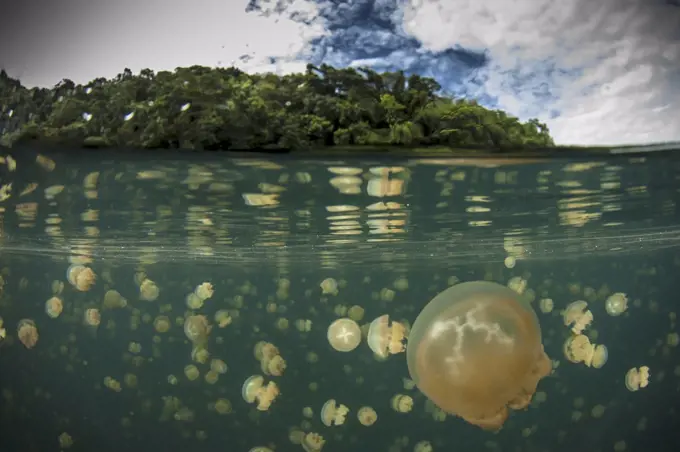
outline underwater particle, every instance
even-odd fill
[[[419,313],[410,331],[407,361],[410,376],[422,392],[444,412],[457,415],[467,422],[485,429],[495,431],[499,430],[507,419],[511,410],[523,409],[529,405],[540,380],[552,372],[552,364],[543,347],[538,319],[529,302],[512,289],[502,285],[486,281],[474,281],[454,285],[435,296]]]
[[[257,402],[257,409],[261,411],[267,411],[273,402],[280,393],[276,384],[270,381],[267,385],[264,385],[264,378],[260,375],[253,375],[244,382],[242,389],[242,396],[245,401],[249,403],[253,403]]]
[[[365,426],[371,426],[376,422],[378,417],[376,411],[372,407],[364,406],[359,409],[357,413],[357,417],[360,423]]]
[[[322,450],[325,441],[322,436],[313,432],[311,432],[306,434],[303,440],[302,445],[305,452],[318,452]]]
[[[628,390],[633,392],[648,386],[650,374],[648,366],[642,366],[639,368],[632,368],[626,373],[625,380],[625,384]]]
[[[554,303],[552,299],[548,298],[545,298],[540,300],[539,305],[541,312],[545,313],[546,314],[552,312],[552,311],[554,307]]]
[[[36,325],[34,321],[30,319],[23,319],[18,322],[17,331],[17,335],[21,343],[28,349],[33,348],[36,344],[38,340],[39,336],[38,331]]]
[[[195,288],[194,292],[198,298],[202,301],[204,301],[212,297],[214,293],[214,289],[211,283],[207,282],[203,282],[203,283],[199,285]]]
[[[73,444],[73,440],[71,436],[66,432],[64,432],[59,435],[58,439],[59,443],[59,447],[62,449],[66,449],[71,447]]]
[[[90,308],[85,310],[83,318],[83,323],[88,326],[96,328],[100,325],[101,320],[101,316],[99,310],[95,308]]]
[[[191,364],[188,365],[184,367],[184,373],[188,380],[193,381],[197,379],[199,377],[200,373],[198,369],[195,365]]]
[[[342,318],[334,321],[329,327],[327,331],[327,339],[330,344],[336,351],[345,352],[351,351],[357,348],[361,341],[361,330],[359,326],[354,320],[347,318]]]
[[[155,331],[159,333],[163,333],[167,332],[170,328],[171,324],[170,318],[164,315],[158,315],[154,320],[154,327]]]
[[[184,325],[184,331],[187,338],[195,345],[201,345],[206,343],[212,327],[209,325],[207,317],[203,315],[191,315],[186,318]]]
[[[375,319],[371,322],[367,336],[367,341],[370,348],[378,357],[385,358],[391,354],[397,354],[405,351],[405,346],[403,342],[405,340],[406,330],[401,323],[393,321],[390,324],[389,316],[386,314]]]
[[[123,308],[127,306],[127,301],[118,291],[110,289],[106,292],[104,296],[103,307],[106,309],[112,309]]]
[[[320,284],[322,291],[322,295],[338,295],[338,284],[336,280],[332,278],[325,278]]]
[[[569,304],[562,313],[564,325],[568,327],[571,326],[572,332],[578,336],[584,329],[590,325],[593,320],[593,316],[590,310],[587,310],[588,302],[580,300]]]
[[[413,407],[413,400],[411,396],[401,394],[397,394],[392,397],[391,402],[391,406],[394,411],[401,413],[407,413],[411,411]]]
[[[67,279],[71,285],[80,291],[88,291],[96,283],[96,275],[91,268],[78,264],[72,264],[67,271]]]
[[[160,292],[159,288],[155,282],[149,279],[145,279],[141,284],[139,289],[140,295],[140,299],[147,301],[155,301],[158,297]]]
[[[331,399],[326,401],[321,410],[320,417],[323,424],[329,427],[335,425],[340,425],[344,424],[346,416],[350,410],[346,406],[341,404],[337,405],[335,399]]]
[[[625,293],[615,293],[610,295],[605,302],[605,306],[607,313],[611,316],[618,316],[625,312],[627,308],[628,299]]]
[[[227,371],[227,365],[223,360],[215,358],[211,360],[210,369],[220,374],[225,374]]]
[[[219,398],[215,403],[214,407],[216,412],[221,415],[225,415],[231,413],[232,411],[232,406],[230,401],[226,399],[222,398]]]
[[[414,452],[432,452],[433,448],[430,442],[425,440],[418,442],[414,447]]]
[[[63,307],[63,303],[61,299],[55,296],[54,296],[45,302],[45,311],[47,315],[51,318],[57,318],[62,313]]]

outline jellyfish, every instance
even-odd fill
[[[636,391],[647,386],[649,382],[650,373],[648,366],[642,366],[638,369],[632,367],[627,373],[625,379],[625,384],[628,390],[632,391]]]
[[[376,422],[378,417],[377,414],[373,408],[368,406],[364,406],[359,409],[357,413],[357,417],[360,423],[365,426],[371,426]]]
[[[57,318],[62,313],[63,307],[63,303],[61,299],[55,296],[54,296],[48,300],[45,305],[45,311],[48,316],[52,318]]]
[[[607,312],[610,316],[618,316],[627,310],[627,305],[628,299],[625,293],[615,293],[608,297],[605,303],[605,307]]]
[[[280,392],[277,386],[273,381],[265,385],[264,382],[264,378],[260,375],[253,375],[244,382],[242,389],[242,396],[245,401],[249,403],[253,403],[257,402],[257,409],[261,411],[267,411]]]
[[[367,342],[372,351],[380,358],[385,358],[392,354],[396,354],[406,351],[403,342],[406,337],[406,328],[399,322],[389,321],[389,315],[382,315],[371,322],[367,336]]]
[[[431,401],[446,413],[457,415],[469,423],[488,430],[499,430],[508,417],[509,409],[519,410],[528,406],[540,379],[550,374],[553,365],[542,347],[540,329],[536,315],[528,303],[508,287],[489,282],[475,281],[456,285],[442,292],[429,302],[417,317],[410,331],[407,361],[410,375],[417,386]]]
[[[591,343],[587,336],[580,334],[571,337],[566,340],[563,346],[563,351],[568,360],[574,363],[582,362],[589,367],[600,368],[605,364],[608,358],[608,351],[605,345],[600,344],[598,345]]]
[[[38,340],[39,336],[38,331],[36,325],[34,321],[30,319],[23,319],[18,322],[17,330],[17,334],[20,341],[27,349],[33,348],[36,344]]]
[[[588,302],[580,300],[570,303],[562,313],[565,326],[571,326],[573,334],[579,335],[593,320],[593,315],[591,311],[587,309]]]
[[[184,325],[185,336],[195,345],[206,345],[208,337],[212,327],[208,324],[207,318],[203,315],[192,315],[186,318]]]
[[[323,405],[320,416],[323,424],[329,427],[333,425],[340,425],[344,424],[346,416],[349,411],[348,407],[342,404],[338,405],[334,399],[330,399]]]
[[[355,321],[348,318],[342,318],[334,321],[329,327],[327,333],[327,338],[330,344],[336,351],[345,352],[351,351],[357,348],[361,341],[361,330],[359,326]]]

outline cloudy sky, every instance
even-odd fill
[[[548,124],[558,144],[621,144],[680,140],[680,0],[241,0],[16,0],[12,3],[0,0],[0,66],[27,86],[52,86],[65,77],[81,83],[100,76],[113,77],[127,66],[135,72],[143,68],[159,70],[192,65],[234,65],[249,71],[287,72],[304,70],[305,63],[326,63],[336,66],[368,65],[378,70],[400,70],[435,77],[450,94],[478,99],[485,106],[504,109],[524,120],[535,116]]]

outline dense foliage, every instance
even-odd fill
[[[308,65],[306,72],[281,76],[273,74],[247,74],[235,68],[212,68],[197,66],[155,73],[147,68],[135,76],[128,68],[112,80],[99,78],[80,86],[66,79],[51,89],[26,88],[2,71],[0,75],[0,129],[6,141],[13,142],[25,138],[68,143],[148,148],[241,149],[267,148],[296,149],[341,145],[474,146],[482,146],[497,150],[554,146],[546,125],[532,119],[525,123],[501,111],[487,109],[472,101],[440,97],[441,86],[433,79],[396,72],[379,73],[367,68],[347,69]]]

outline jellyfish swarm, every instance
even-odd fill
[[[494,283],[478,281],[458,284],[440,293],[420,312],[411,329],[407,351],[407,362],[411,377],[422,392],[445,412],[459,416],[470,423],[489,430],[498,430],[508,417],[509,409],[522,409],[528,405],[540,379],[551,373],[552,365],[542,346],[538,320],[530,305],[509,288]]]

